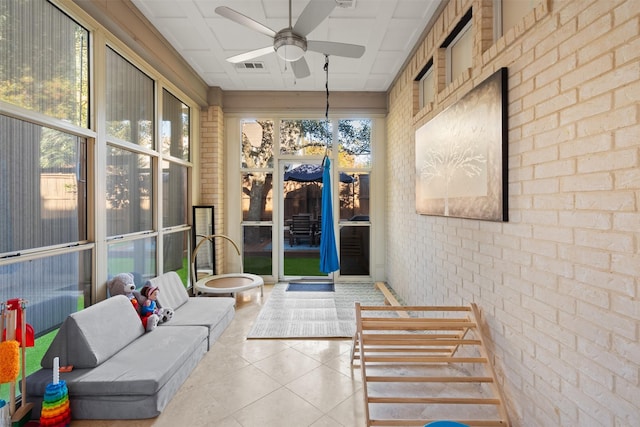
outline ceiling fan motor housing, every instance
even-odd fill
[[[307,42],[306,38],[295,33],[289,28],[278,31],[274,38],[274,48],[280,57],[286,61],[292,62],[298,60],[303,56],[307,49]]]

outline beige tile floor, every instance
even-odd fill
[[[73,427],[215,426],[220,427],[355,427],[366,426],[360,370],[350,366],[351,340],[247,340],[246,336],[273,286],[265,286],[264,298],[257,289],[238,294],[235,318],[223,334],[215,343],[158,418],[148,420],[114,421],[80,420],[72,422]]]

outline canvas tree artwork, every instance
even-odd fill
[[[506,163],[507,137],[506,116],[507,100],[506,91],[507,71],[504,67],[477,86],[454,104],[417,129],[415,137],[416,143],[416,211],[421,214],[501,221],[507,221],[506,186]]]

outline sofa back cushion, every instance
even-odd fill
[[[46,368],[53,368],[53,358],[59,357],[61,366],[72,365],[76,368],[93,368],[99,365],[145,333],[144,328],[138,314],[127,297],[123,295],[117,295],[68,316],[60,328],[51,345],[41,360],[41,367]]]
[[[157,302],[160,307],[166,307],[174,309],[174,310],[186,303],[189,299],[189,295],[180,278],[175,271],[170,271],[148,281],[153,286],[158,287],[159,291],[157,298]]]

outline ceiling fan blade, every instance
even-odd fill
[[[335,0],[310,0],[309,2],[298,18],[296,23],[293,28],[293,31],[301,36],[305,36],[312,32],[320,23],[326,19],[336,6],[337,4]]]
[[[226,60],[231,63],[238,63],[251,60],[267,54],[275,52],[273,46],[269,46],[262,48],[258,49],[247,52],[227,58]]]
[[[294,74],[296,78],[300,79],[310,76],[310,71],[308,65],[304,57],[303,57],[298,60],[290,63]]]
[[[268,36],[274,39],[276,32],[262,24],[236,11],[225,6],[220,6],[215,9],[216,13],[224,17],[242,25],[256,31]]]
[[[335,42],[325,41],[307,41],[307,50],[322,53],[326,55],[333,55],[352,58],[359,58],[365,53],[365,46]]]

